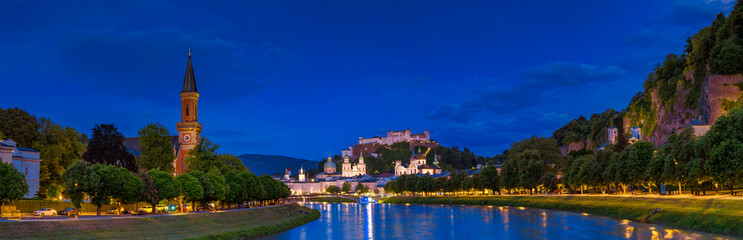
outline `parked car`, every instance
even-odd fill
[[[148,213],[152,213],[152,206],[148,205],[146,206],[141,207],[137,210],[137,214],[140,215],[146,214]]]
[[[162,204],[158,204],[157,206],[156,204],[156,209],[155,209],[157,213],[167,213],[168,211],[168,207],[166,205]]]
[[[53,209],[49,208],[43,208],[40,210],[34,211],[33,214],[35,216],[52,216],[57,215],[57,211]]]
[[[75,208],[73,207],[68,207],[67,209],[63,210],[58,213],[60,215],[70,215],[70,214],[75,212]]]
[[[140,207],[137,212],[141,215],[142,214],[153,213],[153,211],[152,206],[148,205],[146,206]],[[156,206],[155,213],[167,213],[168,211],[168,207],[163,204],[159,204],[157,205]]]
[[[119,212],[123,212],[124,209],[122,208],[113,207],[105,212],[108,214],[117,214],[117,210]]]

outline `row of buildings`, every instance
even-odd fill
[[[439,156],[435,153],[432,164],[427,164],[426,156],[430,153],[430,148],[424,153],[420,152],[420,147],[418,153],[412,155],[409,164],[403,164],[401,160],[395,161],[394,175],[390,174],[369,175],[366,171],[366,164],[364,160],[364,156],[360,155],[355,162],[351,162],[351,158],[347,155],[343,157],[341,172],[337,172],[337,165],[330,156],[323,165],[322,172],[315,175],[315,178],[310,179],[302,167],[297,175],[296,179],[291,178],[291,171],[288,167],[281,179],[291,190],[294,195],[308,194],[317,194],[324,193],[328,186],[336,186],[340,187],[347,182],[351,183],[354,189],[358,184],[362,184],[370,189],[371,193],[384,193],[383,188],[385,184],[401,175],[428,175],[441,176],[444,174],[439,166]]]

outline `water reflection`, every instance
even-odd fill
[[[654,225],[636,223],[628,220],[620,220],[586,214],[523,208],[437,205],[409,205],[338,203],[305,203],[306,206],[320,210],[323,214],[320,219],[283,233],[267,237],[264,239],[289,239],[293,240],[334,239],[571,239],[730,239],[727,237],[676,230]]]

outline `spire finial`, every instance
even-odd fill
[[[191,50],[189,47],[188,54],[189,58],[191,55]]]

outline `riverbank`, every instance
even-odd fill
[[[561,196],[489,196],[467,197],[392,197],[382,200],[383,203],[447,204],[510,206],[567,211],[591,214],[669,226],[677,228],[741,236],[743,232],[743,201],[724,199],[710,199],[647,197],[637,197],[587,196]],[[661,210],[651,216],[656,208]]]
[[[50,238],[65,239],[133,238],[146,239],[245,239],[265,236],[284,231],[307,223],[319,218],[321,212],[309,208],[292,204],[265,208],[237,210],[202,214],[172,215],[156,217],[90,220],[49,221],[27,222],[6,222],[0,224],[0,231],[2,238],[19,239],[46,239]]]

